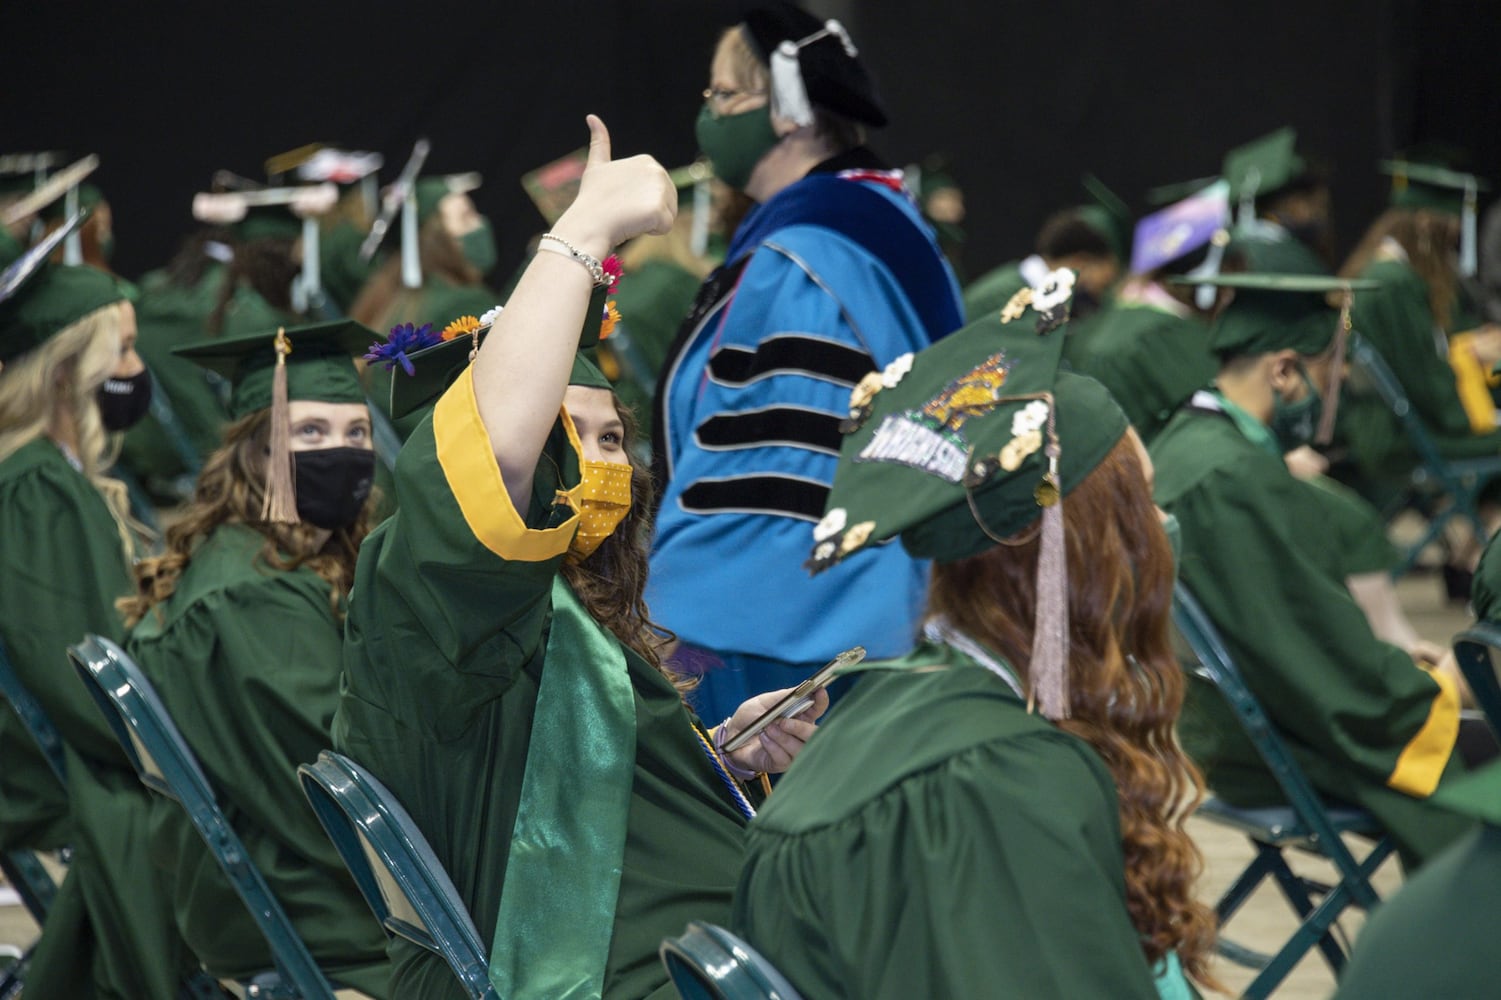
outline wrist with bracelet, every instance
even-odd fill
[[[728,727],[731,720],[727,718],[714,730],[713,743],[727,771],[738,780],[747,781],[755,778],[763,772],[742,769],[735,764],[724,750],[724,744],[729,740]]]
[[[594,287],[599,287],[613,283],[613,277],[607,273],[601,260],[579,248],[569,241],[549,232],[539,238],[538,250],[552,252],[571,259],[582,265],[590,274]]]

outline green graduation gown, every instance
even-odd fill
[[[385,937],[301,791],[295,769],[331,744],[329,732],[337,703],[342,633],[330,605],[329,585],[310,569],[274,570],[260,556],[265,537],[244,525],[223,525],[201,542],[170,599],[155,608],[132,629],[125,647],[147,675],[210,779],[222,808],[316,962],[338,982],[377,997],[386,996],[390,971],[385,952]],[[152,852],[182,935],[208,971],[220,978],[249,976],[272,967],[271,951],[179,803],[158,796],[153,801]]]
[[[1477,619],[1493,622],[1501,622],[1501,544],[1496,543],[1500,533],[1492,536],[1483,553],[1476,571],[1472,586],[1471,603]]]
[[[323,230],[319,238],[320,277],[325,295],[338,314],[345,315],[365,284],[382,263],[379,253],[366,262],[359,258],[359,249],[367,234],[367,230],[362,230],[346,219],[340,219],[332,226]]]
[[[1325,524],[1307,515],[1306,486],[1291,476],[1279,456],[1247,438],[1205,392],[1177,415],[1152,446],[1158,504],[1180,520],[1183,550],[1179,574],[1219,630],[1247,685],[1280,730],[1313,783],[1327,794],[1367,808],[1389,829],[1409,865],[1422,862],[1463,833],[1470,823],[1425,801],[1441,782],[1463,771],[1452,753],[1458,730],[1458,694],[1444,676],[1421,669],[1401,650],[1377,640],[1346,588],[1319,561]],[[1204,682],[1192,677],[1179,729],[1183,744],[1203,770],[1216,794],[1235,805],[1258,806],[1278,802],[1279,792],[1223,700]]]
[[[1353,327],[1372,344],[1401,383],[1409,401],[1443,454],[1454,458],[1501,454],[1501,432],[1474,435],[1457,390],[1455,376],[1429,307],[1427,286],[1416,272],[1400,260],[1378,259],[1367,266],[1358,277],[1378,281],[1380,288],[1357,294],[1352,312]],[[1417,462],[1395,415],[1358,374],[1347,384],[1339,416],[1340,432],[1363,475],[1377,480],[1405,472]]]
[[[174,347],[202,338],[222,288],[227,268],[222,263],[208,262],[197,284],[187,287],[170,284],[163,273],[146,276],[142,296],[135,306],[138,330],[137,348],[163,395],[189,447],[200,461],[219,446],[222,429],[226,419],[225,398],[201,366],[171,353]],[[159,494],[161,481],[189,473],[181,452],[181,445],[155,416],[149,415],[125,435],[120,461]]]
[[[398,512],[371,534],[362,547],[346,625],[344,690],[334,726],[335,746],[374,772],[410,812],[454,882],[486,943],[497,934],[513,831],[517,824],[540,687],[547,672],[598,669],[590,659],[548,658],[558,620],[551,595],[578,518],[562,500],[576,490],[579,446],[570,421],[559,421],[538,464],[530,509],[525,521],[511,508],[466,371],[414,433],[397,462]],[[724,923],[743,850],[744,819],[706,756],[678,694],[665,677],[590,620],[586,640],[620,647],[634,707],[633,761],[617,897],[603,901],[608,950],[602,975],[605,1000],[675,996],[656,955],[659,942],[695,919]],[[390,994],[406,998],[460,997],[462,993],[443,960],[398,938],[390,947],[395,969]],[[567,924],[536,929],[549,948],[573,940],[577,927]],[[579,787],[567,796],[576,803],[589,800],[589,788]],[[509,925],[527,917],[510,910]],[[545,830],[550,817],[530,817]],[[619,841],[596,846],[619,851]]]
[[[895,1000],[919,997],[1156,997],[1158,993],[1127,908],[1117,792],[1109,772],[1090,746],[1027,710],[1005,681],[952,647],[924,643],[901,661],[875,666],[822,725],[749,828],[746,860],[735,895],[733,926],[810,1000]]]
[[[1002,309],[1014,295],[1028,284],[1021,272],[1020,261],[1012,261],[995,268],[966,285],[963,291],[963,300],[966,322],[972,322],[983,315]]]
[[[1213,379],[1219,366],[1209,349],[1209,328],[1192,315],[1179,315],[1153,304],[1115,300],[1096,320],[1096,332],[1087,349],[1069,357],[1076,370],[1097,379],[1108,388],[1144,441],[1149,444],[1183,402]]]
[[[107,723],[66,656],[66,647],[90,632],[118,640],[124,629],[113,602],[133,587],[117,526],[102,496],[48,438],[31,441],[0,464],[0,632],[16,674],[41,705],[66,742],[67,787],[65,795],[13,712],[0,712],[0,747],[5,755],[0,777],[0,838],[6,847],[54,848],[66,842],[74,849],[69,871],[36,949],[27,979],[28,994],[40,997],[163,997],[173,995],[188,961],[167,909],[160,905],[145,851],[149,822],[149,799]]]

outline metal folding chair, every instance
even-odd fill
[[[334,989],[310,955],[291,922],[254,865],[241,840],[216,803],[212,788],[193,754],[138,665],[112,641],[91,634],[68,651],[80,676],[102,711],[140,777],[148,787],[180,803],[256,923],[269,946],[275,969],[235,984],[246,996],[267,1000],[334,1000]]]
[[[1392,571],[1393,577],[1399,577],[1409,571],[1427,546],[1440,538],[1450,520],[1458,516],[1470,523],[1479,542],[1484,543],[1488,534],[1478,514],[1479,494],[1491,481],[1501,476],[1501,456],[1448,459],[1409,401],[1400,381],[1372,344],[1357,335],[1351,339],[1351,361],[1367,374],[1379,395],[1397,418],[1418,459],[1400,502],[1411,502],[1428,516],[1428,526],[1422,537],[1408,549],[1398,567]]]
[[[1247,835],[1256,855],[1215,905],[1221,930],[1262,882],[1271,876],[1302,923],[1274,956],[1260,953],[1221,937],[1216,951],[1238,964],[1260,970],[1242,996],[1249,998],[1267,997],[1315,944],[1337,976],[1348,956],[1330,930],[1343,911],[1352,906],[1370,910],[1381,902],[1369,879],[1395,848],[1392,840],[1370,814],[1358,808],[1325,804],[1242,679],[1214,625],[1182,583],[1176,585],[1173,615],[1178,631],[1197,661],[1191,671],[1223,696],[1286,798],[1286,805],[1247,809],[1210,797],[1199,807],[1199,816]],[[1289,848],[1327,859],[1336,869],[1337,881],[1331,886],[1294,873],[1284,854]],[[1358,861],[1340,835],[1351,833],[1374,842],[1372,848]]]
[[[1498,669],[1501,663],[1501,626],[1480,620],[1453,639],[1453,647],[1458,665],[1473,693],[1477,704],[1493,733],[1501,741],[1501,682],[1498,678]]]
[[[472,1000],[495,1000],[496,995],[488,977],[488,953],[456,888],[419,829],[392,793],[364,768],[338,753],[323,751],[316,763],[301,765],[298,773],[306,796],[374,914],[389,935],[403,937],[444,958]]]
[[[672,983],[682,1000],[801,1000],[800,995],[774,967],[750,945],[730,932],[716,925],[693,921],[682,936],[663,940],[659,953]]]

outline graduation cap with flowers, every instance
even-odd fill
[[[391,379],[390,414],[396,420],[436,401],[474,359],[483,340],[503,309],[498,305],[481,317],[462,316],[436,332],[431,325],[404,324],[393,329],[386,341],[372,343],[363,358],[371,364],[381,364],[392,373],[399,367],[403,374]],[[587,354],[611,333],[619,315],[610,297],[618,288],[621,272],[619,260],[612,254],[602,263],[610,280],[594,289],[587,308],[569,384],[610,390],[611,384]]]
[[[1067,718],[1067,579],[1062,502],[1114,447],[1128,427],[1127,418],[1103,386],[1090,378],[1059,370],[1074,281],[1073,271],[1055,270],[1040,288],[1022,288],[1001,311],[983,317],[917,354],[905,355],[861,381],[853,391],[841,454],[823,520],[814,529],[808,569],[817,574],[874,544],[897,537],[912,555],[946,564],[1040,533],[1037,619],[1029,674],[1038,709],[1049,719]]]

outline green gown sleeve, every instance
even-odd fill
[[[81,474],[72,469],[50,441],[39,438],[11,457],[4,467],[19,470],[14,479],[0,473],[0,631],[20,681],[35,696],[66,742],[84,756],[129,766],[100,709],[76,675],[65,649],[89,632],[119,640],[124,624],[113,603],[132,589],[121,536],[103,498]]]
[[[1248,686],[1283,731],[1314,754],[1339,763],[1351,774],[1420,798],[1432,793],[1450,757],[1458,729],[1457,695],[1440,675],[1420,669],[1402,650],[1376,639],[1348,591],[1312,558],[1322,525],[1287,516],[1300,508],[1299,490],[1307,490],[1275,458],[1250,448],[1206,474],[1194,489],[1158,500],[1180,523],[1184,542],[1180,576],[1220,630]]]
[[[1501,622],[1501,546],[1497,542],[1498,533],[1491,538],[1484,551],[1473,579],[1471,601],[1474,612],[1478,619],[1490,622]]]
[[[1126,908],[1116,794],[1097,762],[1092,767],[1068,736],[1057,735],[979,745],[906,779],[844,821],[790,837],[755,823],[750,827],[748,857],[735,897],[734,926],[807,997],[894,1000],[916,997],[1157,997],[1152,978]]]
[[[439,740],[467,730],[478,711],[502,695],[539,649],[550,610],[550,588],[573,533],[577,515],[560,498],[564,482],[578,483],[577,439],[567,418],[555,425],[535,477],[531,509],[525,521],[512,509],[478,412],[470,372],[466,371],[418,428],[398,458],[395,485],[399,510],[366,541],[357,572],[346,633],[346,660],[361,663],[362,677],[376,687],[376,703],[406,706],[409,724]],[[421,691],[420,699],[402,694]]]
[[[338,697],[341,636],[329,602],[328,585],[310,571],[238,571],[230,586],[192,578],[196,570],[211,576],[221,567],[209,557],[191,564],[182,582],[189,592],[206,583],[209,589],[182,611],[168,604],[170,617],[164,628],[136,628],[128,648],[147,673],[214,786],[222,807],[315,959],[346,982],[381,997],[388,977],[384,936],[302,793],[295,770],[331,744],[329,732]],[[154,854],[169,864],[178,923],[194,952],[216,976],[248,975],[270,966],[271,953],[233,890],[178,804],[161,799],[154,820]],[[259,536],[242,529],[218,529],[244,536],[235,554],[247,564],[259,549]]]

